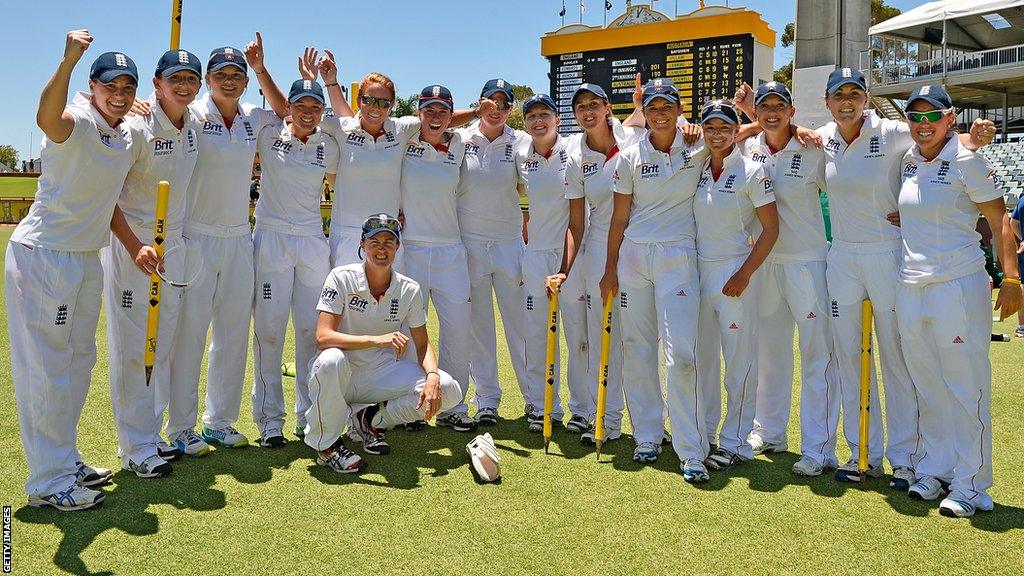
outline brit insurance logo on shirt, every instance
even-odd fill
[[[291,155],[290,154],[294,145],[290,142],[287,142],[279,138],[274,141],[271,147],[272,151],[287,155]]]
[[[587,162],[583,163],[581,167],[583,179],[586,179],[595,174],[599,172],[600,169],[597,161],[594,162]]]
[[[661,174],[661,165],[654,163],[643,163],[638,166],[641,180],[654,179],[658,178]]]
[[[174,151],[174,141],[167,138],[154,137],[150,141],[152,148],[154,158],[156,158],[173,155]]]
[[[361,313],[365,313],[369,303],[367,299],[363,298],[357,293],[349,293],[346,308],[351,311]]]
[[[98,130],[100,142],[107,147],[111,147],[112,141],[115,135],[111,133],[107,132],[103,130]]]
[[[839,141],[835,139],[830,137],[825,145],[824,149],[829,152],[834,152],[832,153],[838,152],[841,146]]]
[[[907,162],[904,166],[902,172],[902,180],[906,180],[915,177],[918,167],[915,162]]]
[[[754,161],[762,164],[766,163],[768,159],[768,155],[762,152],[754,152],[750,158]]]
[[[422,158],[424,155],[426,150],[425,146],[421,146],[413,143],[409,143],[407,147],[406,153],[406,157],[415,158]]]
[[[471,142],[465,142],[465,154],[468,156],[478,156],[480,147],[476,144]]]
[[[205,135],[214,135],[218,136],[224,134],[224,128],[223,124],[212,122],[206,119],[203,123],[202,132]]]
[[[338,291],[332,288],[326,287],[322,290],[321,299],[321,303],[328,305],[332,305],[336,300],[338,295]]]

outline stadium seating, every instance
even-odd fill
[[[1002,190],[1008,207],[1014,207],[1024,192],[1024,141],[989,145],[983,150],[984,154],[994,166],[996,183]]]

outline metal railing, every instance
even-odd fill
[[[870,77],[871,85],[890,85],[927,78],[943,77],[943,59],[946,63],[946,73],[960,73],[998,68],[1003,66],[1024,65],[1024,44],[1014,46],[998,48],[975,52],[962,53],[948,56],[944,59],[940,57],[902,64],[877,67],[862,71]]]

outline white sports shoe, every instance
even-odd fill
[[[179,433],[174,439],[174,443],[182,454],[192,457],[200,457],[210,452],[210,446],[192,429],[188,429]]]
[[[683,475],[684,481],[693,484],[702,483],[709,480],[710,476],[704,463],[697,459],[688,459],[680,465]]]
[[[204,426],[202,432],[202,437],[207,443],[211,443],[230,448],[240,448],[248,445],[248,438],[229,425],[222,428],[211,428]]]
[[[160,457],[166,461],[170,462],[180,458],[182,454],[180,450],[177,446],[163,441],[157,442],[157,452]]]
[[[965,499],[954,499],[951,497],[946,497],[941,502],[939,508],[939,514],[946,517],[959,518],[972,517],[979,508],[972,502]]]
[[[350,450],[339,440],[334,447],[318,452],[316,458],[317,463],[327,467],[338,473],[344,474],[357,473],[363,470],[366,466],[366,461]]]
[[[907,491],[916,480],[916,474],[912,468],[904,466],[896,466],[893,470],[891,480],[889,486],[894,489],[902,491]]]
[[[814,477],[822,474],[824,470],[824,466],[820,464],[810,457],[803,456],[792,466],[792,472],[797,475],[801,476]]]
[[[81,486],[76,483],[62,491],[43,496],[35,495],[29,496],[28,504],[33,507],[51,507],[61,511],[73,511],[89,509],[99,505],[105,500],[105,493],[87,487]]]
[[[755,455],[758,455],[768,453],[778,453],[785,452],[788,448],[788,444],[785,442],[771,442],[766,440],[756,433],[752,433],[748,436],[747,441],[751,446]]]
[[[837,469],[835,473],[835,480],[844,482],[859,482],[861,478],[858,466],[858,459],[852,458]],[[869,464],[868,469],[864,475],[870,478],[879,478],[884,474],[884,470],[881,465],[875,466]]]
[[[112,471],[104,468],[95,468],[88,465],[83,462],[77,462],[77,469],[75,473],[75,482],[80,486],[89,488],[103,485],[109,482],[112,478]]]
[[[565,425],[566,430],[573,433],[580,434],[585,433],[591,427],[589,419],[583,416],[573,414]]]
[[[162,477],[171,473],[172,469],[171,465],[158,455],[153,455],[148,457],[139,464],[129,459],[127,463],[123,465],[123,469],[133,471],[139,478],[153,478]]]
[[[636,446],[634,451],[633,460],[640,463],[650,463],[655,462],[662,451],[661,445],[651,442],[642,442]]]
[[[908,490],[908,495],[911,499],[926,501],[932,501],[949,494],[949,483],[943,481],[933,476],[923,476],[911,485]]]
[[[596,434],[594,426],[590,426],[581,436],[580,440],[581,444],[588,446],[596,446]],[[605,444],[618,439],[621,437],[621,430],[617,428],[610,428],[605,425],[605,434],[602,443]]]

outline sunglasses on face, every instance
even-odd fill
[[[952,109],[947,109],[945,110],[933,110],[925,112],[918,112],[908,111],[907,115],[909,122],[918,123],[926,121],[930,123],[938,122],[945,115],[952,112]]]
[[[370,96],[359,96],[359,102],[361,106],[375,106],[379,108],[387,108],[391,106],[393,100],[385,98],[377,98]]]

